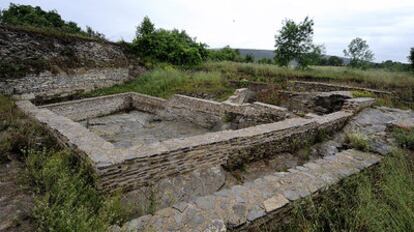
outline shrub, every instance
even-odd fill
[[[347,143],[353,148],[363,151],[368,151],[369,149],[369,144],[368,137],[365,135],[359,132],[352,132],[346,134],[346,143]]]
[[[137,54],[145,59],[156,62],[167,62],[176,65],[196,65],[207,59],[208,53],[205,44],[198,43],[193,39],[184,31],[159,29],[155,30],[153,25],[147,16],[145,17],[142,23],[137,29],[137,35],[132,44]]]
[[[397,144],[402,147],[405,148],[409,149],[414,150],[414,130],[412,129],[407,130],[398,128],[397,128],[395,129],[394,129],[392,134],[395,139]]]
[[[240,61],[243,59],[242,58],[239,51],[237,49],[233,49],[229,47],[231,46],[225,46],[224,48],[220,49],[212,49],[208,50],[208,59],[214,61]]]

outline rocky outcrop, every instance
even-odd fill
[[[0,93],[4,94],[19,95],[25,94],[30,97],[47,98],[60,97],[94,89],[109,86],[127,81],[132,77],[130,73],[136,75],[140,72],[136,69],[140,69],[142,73],[143,68],[130,61],[125,54],[123,48],[117,44],[108,42],[60,34],[46,33],[42,33],[21,29],[4,26],[0,26]]]

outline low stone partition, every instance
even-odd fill
[[[124,225],[121,231],[229,231],[256,231],[263,225],[271,221],[273,226],[280,224],[287,220],[293,207],[294,202],[307,197],[314,197],[324,193],[328,188],[339,188],[342,180],[376,164],[382,160],[380,156],[355,150],[346,150],[334,155],[313,161],[284,172],[277,172],[243,184],[219,191],[211,195],[196,198],[188,202],[181,202],[167,208],[158,211],[153,215],[146,215],[130,221]]]
[[[228,103],[224,102],[222,103],[214,101],[201,99],[182,95],[174,95],[168,102],[167,107],[169,116],[182,117],[186,118],[196,124],[206,127],[213,127],[217,125],[217,123],[222,121],[223,117],[230,121],[238,116],[242,116],[244,121],[244,125],[240,126],[242,128],[255,125],[274,122],[293,117],[295,116],[285,108],[258,102],[251,103],[237,104]]]
[[[97,174],[97,186],[104,191],[113,191],[117,189],[133,190],[169,176],[174,176],[190,172],[196,169],[223,165],[229,168],[234,168],[243,163],[252,161],[284,151],[294,151],[307,143],[311,143],[318,135],[319,128],[323,128],[324,134],[342,127],[348,119],[352,116],[352,112],[342,111],[327,115],[310,118],[292,118],[277,122],[259,125],[237,130],[228,130],[210,133],[179,139],[171,139],[147,145],[122,149],[116,148],[111,144],[73,120],[80,120],[94,116],[99,116],[119,110],[123,110],[127,106],[137,106],[144,110],[151,107],[162,109],[171,107],[171,102],[161,99],[133,93],[121,94],[37,107],[28,101],[20,101],[16,103],[22,111],[31,116],[42,124],[59,140],[61,144],[72,149],[81,157],[91,163]],[[224,104],[212,102],[208,104],[202,104],[191,98],[178,96],[179,99],[189,99],[188,105],[182,104],[188,107],[193,106],[195,112],[203,110],[207,112],[222,112]],[[249,104],[249,107],[258,107],[265,112],[281,109],[259,103]]]
[[[38,107],[42,109],[47,109],[53,112],[58,115],[66,117],[74,121],[79,121],[84,120],[89,118],[93,118],[110,114],[121,111],[127,109],[130,105],[130,93],[124,93],[126,94],[121,94],[105,96],[84,99],[46,105]]]
[[[376,95],[381,96],[388,95],[392,95],[392,92],[373,89],[360,87],[351,86],[338,84],[321,82],[303,81],[288,81],[287,84],[286,89],[292,91],[297,91],[318,92],[343,91],[357,91],[370,92]]]

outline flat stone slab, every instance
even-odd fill
[[[404,119],[394,120],[392,121],[387,124],[388,129],[392,129],[397,128],[407,130],[413,129],[414,127],[414,117],[410,118],[406,118]]]
[[[93,132],[107,141],[112,143],[117,148],[125,148],[133,146],[143,146],[148,144],[155,143],[174,138],[183,138],[207,133],[212,131],[193,123],[182,120],[166,120],[157,115],[152,114],[140,111],[132,111],[125,113],[119,113],[83,121],[80,123]]]
[[[268,199],[263,202],[264,207],[267,213],[271,212],[275,210],[284,206],[289,203],[289,200],[285,198],[282,194],[278,194]]]

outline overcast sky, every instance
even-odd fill
[[[98,31],[103,33],[111,40],[123,39],[129,41],[134,37],[136,27],[146,14],[158,28],[174,29],[174,28],[186,30],[192,37],[196,37],[198,41],[206,43],[213,48],[217,48],[229,45],[234,48],[274,49],[274,35],[280,28],[284,19],[290,18],[300,22],[306,15],[315,20],[314,33],[314,42],[325,45],[327,54],[343,56],[343,50],[353,38],[360,37],[368,41],[371,48],[374,52],[376,61],[380,62],[388,59],[406,62],[410,47],[414,47],[414,0],[325,0],[283,0],[207,0],[203,1],[189,0],[84,0],[18,0],[12,1],[0,0],[0,8],[6,8],[9,3],[38,5],[47,10],[55,9],[62,15],[63,19],[74,21],[84,28],[87,24]]]

